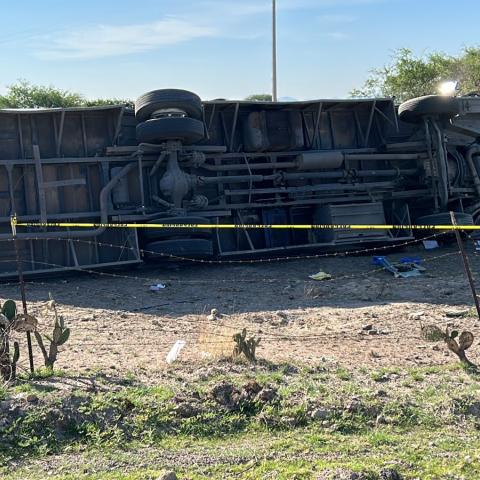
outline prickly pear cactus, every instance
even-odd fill
[[[234,357],[238,357],[243,353],[249,362],[256,363],[256,347],[260,344],[260,340],[253,337],[247,339],[247,330],[243,328],[243,332],[233,335],[233,339],[236,344],[234,348],[233,355]]]
[[[34,333],[38,344],[42,352],[44,359],[45,367],[52,369],[57,359],[59,351],[59,347],[65,344],[68,340],[70,336],[70,329],[65,326],[64,318],[58,314],[55,300],[50,297],[50,300],[47,305],[47,308],[54,313],[55,318],[52,335],[43,335],[36,331]],[[49,342],[48,352],[45,346],[44,339]]]
[[[6,300],[1,309],[1,312],[4,317],[11,322],[13,322],[15,318],[17,313],[17,309],[15,301],[11,300]]]
[[[10,348],[9,337],[10,333],[13,328],[17,314],[17,310],[15,302],[12,300],[8,300],[0,307],[0,377],[7,382],[16,378],[16,367],[20,354],[18,341],[14,343],[14,348],[13,355],[10,354]]]
[[[474,336],[470,331],[465,331],[460,334],[456,329],[450,332],[448,328],[443,332],[438,326],[432,325],[426,325],[421,327],[421,330],[423,338],[428,341],[435,342],[444,341],[446,344],[449,350],[458,356],[461,362],[470,367],[476,367],[466,356],[466,350],[470,348],[474,341]]]

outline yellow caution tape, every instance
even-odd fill
[[[253,224],[155,224],[150,223],[146,224],[138,223],[84,223],[62,222],[17,222],[12,220],[12,229],[19,227],[50,228],[120,228],[143,229],[210,229],[214,230],[225,229],[295,229],[300,230],[323,229],[356,230],[389,230],[393,229],[402,230],[480,230],[480,226],[470,225],[381,225],[356,225],[346,224],[342,225],[322,224],[298,225],[282,224],[263,225]]]

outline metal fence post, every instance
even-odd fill
[[[456,238],[463,261],[465,272],[471,289],[477,312],[478,317],[480,321],[480,305],[475,286],[469,262],[461,236],[459,231],[454,212],[452,210],[450,213],[452,224],[455,228],[455,232]]]

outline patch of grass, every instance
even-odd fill
[[[350,371],[345,368],[342,367],[338,367],[336,371],[336,376],[340,379],[344,381],[348,381],[352,379],[352,375]]]
[[[376,375],[393,375],[390,369],[366,371],[340,369],[324,370],[258,365],[254,368],[236,365],[231,371],[223,363],[215,375],[198,384],[189,373],[176,369],[161,385],[145,386],[117,380],[109,386],[107,378],[95,377],[99,391],[79,390],[41,396],[38,404],[29,405],[15,423],[0,431],[0,466],[12,459],[28,458],[25,469],[0,469],[0,478],[11,480],[44,478],[44,471],[36,471],[37,461],[54,452],[62,465],[50,478],[65,479],[139,479],[156,478],[155,466],[168,464],[178,455],[179,475],[192,479],[237,477],[244,478],[316,478],[324,470],[344,469],[365,473],[366,478],[377,478],[381,467],[397,464],[405,479],[480,478],[480,472],[476,460],[480,455],[480,439],[471,407],[476,400],[480,388],[476,379],[463,370],[446,367],[397,370],[380,396],[375,380]],[[265,403],[256,400],[233,409],[219,405],[209,393],[212,387],[226,380],[240,387],[249,380],[277,387],[277,395],[273,401]],[[186,396],[196,410],[183,416],[177,408]],[[108,470],[113,461],[122,466],[122,473],[114,474]],[[311,413],[320,408],[328,413],[315,421]],[[36,388],[33,380],[28,386],[13,387],[16,394],[21,388]],[[402,384],[405,375],[411,381],[409,389]],[[415,381],[412,375],[418,375],[429,381]],[[138,468],[138,464],[150,465],[150,469]],[[450,468],[454,477],[445,477]],[[465,459],[466,450],[472,462]]]
[[[65,371],[44,367],[40,367],[35,369],[34,373],[27,373],[20,376],[21,379],[28,380],[39,380],[51,378],[55,377],[59,378],[63,378],[67,375]]]
[[[412,370],[409,372],[412,379],[417,382],[423,382],[425,379],[423,372],[416,370]]]

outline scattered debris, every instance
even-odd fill
[[[408,318],[409,320],[418,321],[422,320],[425,316],[425,312],[423,311],[417,311],[419,312],[414,312],[408,315]]]
[[[166,357],[166,361],[169,365],[170,364],[174,363],[177,359],[181,351],[185,346],[186,342],[182,340],[177,340],[173,347],[172,348],[169,352]]]
[[[405,278],[417,276],[421,275],[426,269],[420,265],[421,260],[417,258],[413,259],[408,257],[401,259],[401,261],[396,263],[392,263],[384,256],[374,256],[373,259],[373,264],[383,267],[387,271],[393,274],[395,278]]]
[[[208,315],[207,320],[212,321],[218,320],[221,316],[216,308],[212,308],[211,311],[210,315]]]
[[[447,318],[460,318],[468,316],[470,312],[470,310],[466,309],[462,310],[449,310],[445,311],[445,314]]]
[[[321,281],[328,280],[332,279],[332,276],[325,272],[321,271],[317,273],[310,275],[309,278],[316,281]]]
[[[425,240],[421,243],[423,243],[425,250],[431,250],[439,248],[439,245],[437,240]]]

